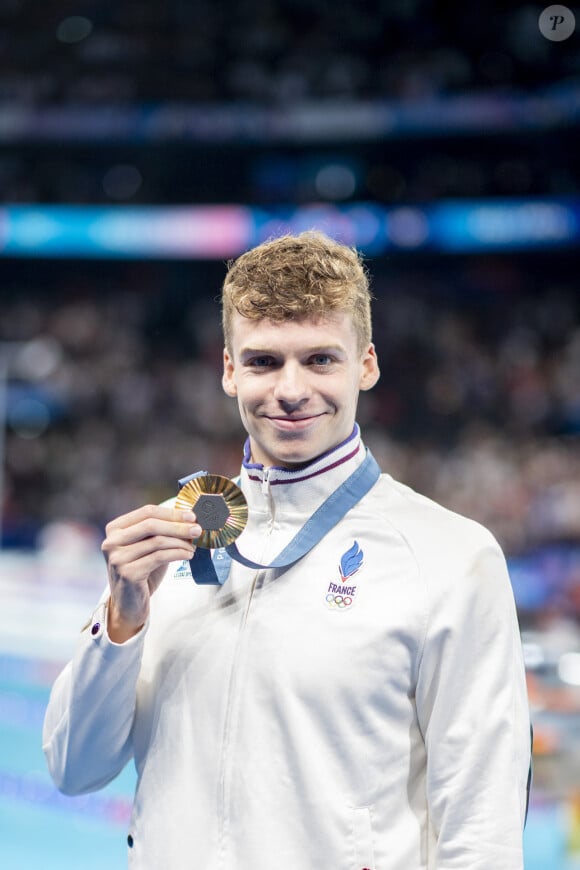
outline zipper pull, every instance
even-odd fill
[[[269,479],[271,468],[266,468],[264,471],[264,476],[262,481],[261,488],[262,494],[267,495],[269,487]]]

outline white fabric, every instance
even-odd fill
[[[124,645],[114,645],[106,635],[104,603],[81,638],[77,653],[55,684],[45,722],[44,748],[55,783],[68,794],[101,788],[134,756],[139,778],[130,833],[129,868],[139,870],[521,870],[525,790],[529,760],[529,723],[516,611],[503,557],[492,536],[478,524],[449,512],[384,475],[372,490],[301,562],[289,569],[256,572],[235,563],[224,587],[198,587],[187,575],[187,565],[174,564],[153,599],[150,621],[139,635]],[[250,523],[239,540],[240,551],[256,561],[271,560],[332,490],[363,460],[362,448],[343,462],[359,442],[351,439],[308,469],[316,475],[271,471],[266,485],[261,469],[244,468],[241,483],[250,505]],[[356,541],[363,555],[361,568],[343,582],[339,570],[341,559]],[[342,593],[353,603],[331,607],[326,596]]]

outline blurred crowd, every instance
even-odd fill
[[[430,138],[379,141],[352,149],[340,144],[311,146],[307,148],[269,148],[265,145],[240,148],[237,144],[174,144],[144,143],[132,149],[108,142],[107,147],[54,143],[50,145],[12,145],[0,149],[0,190],[5,203],[93,204],[249,203],[257,205],[292,203],[372,201],[386,204],[423,203],[452,198],[566,196],[580,195],[580,173],[576,170],[580,149],[580,129],[572,126],[565,129],[529,135],[518,134],[449,139]]]
[[[221,341],[217,296],[223,272],[221,264],[52,265],[43,277],[35,267],[14,264],[0,296],[0,352],[8,375],[4,494],[4,538],[7,545],[33,546],[46,523],[62,519],[102,528],[108,520],[145,502],[157,502],[174,494],[178,478],[199,468],[234,475],[239,467],[243,438],[234,401],[224,396],[220,387]],[[457,261],[368,263],[374,276],[376,342],[383,374],[377,388],[361,397],[359,417],[368,442],[383,468],[423,493],[491,527],[509,553],[516,554],[545,543],[580,541],[580,301],[565,266],[506,258]]]
[[[0,100],[33,103],[124,103],[163,100],[191,101],[252,100],[281,103],[309,98],[417,98],[460,91],[508,87],[523,90],[579,74],[578,52],[563,51],[561,45],[542,38],[537,27],[540,8],[527,2],[512,3],[454,4],[447,9],[424,0],[307,0],[224,0],[220,2],[179,0],[169,3],[153,0],[146,3],[85,0],[72,5],[49,0],[41,4],[28,0],[0,0],[0,48],[3,70],[0,86]]]

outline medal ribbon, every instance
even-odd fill
[[[235,542],[226,547],[215,550],[212,558],[210,550],[203,548],[197,548],[193,557],[190,561],[192,575],[196,583],[206,585],[222,585],[228,577],[232,559],[250,568],[257,569],[285,568],[300,560],[318,543],[375,484],[381,473],[379,466],[367,448],[365,458],[361,464],[317,509],[289,543],[271,563],[265,565],[252,561],[240,553]],[[191,475],[179,481],[180,488],[195,475]]]

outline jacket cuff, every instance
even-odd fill
[[[83,630],[87,640],[93,641],[97,645],[102,656],[106,658],[120,655],[121,649],[134,652],[134,648],[141,649],[149,626],[149,617],[136,634],[123,643],[115,643],[109,636],[107,628],[109,597],[101,602],[94,612]]]

